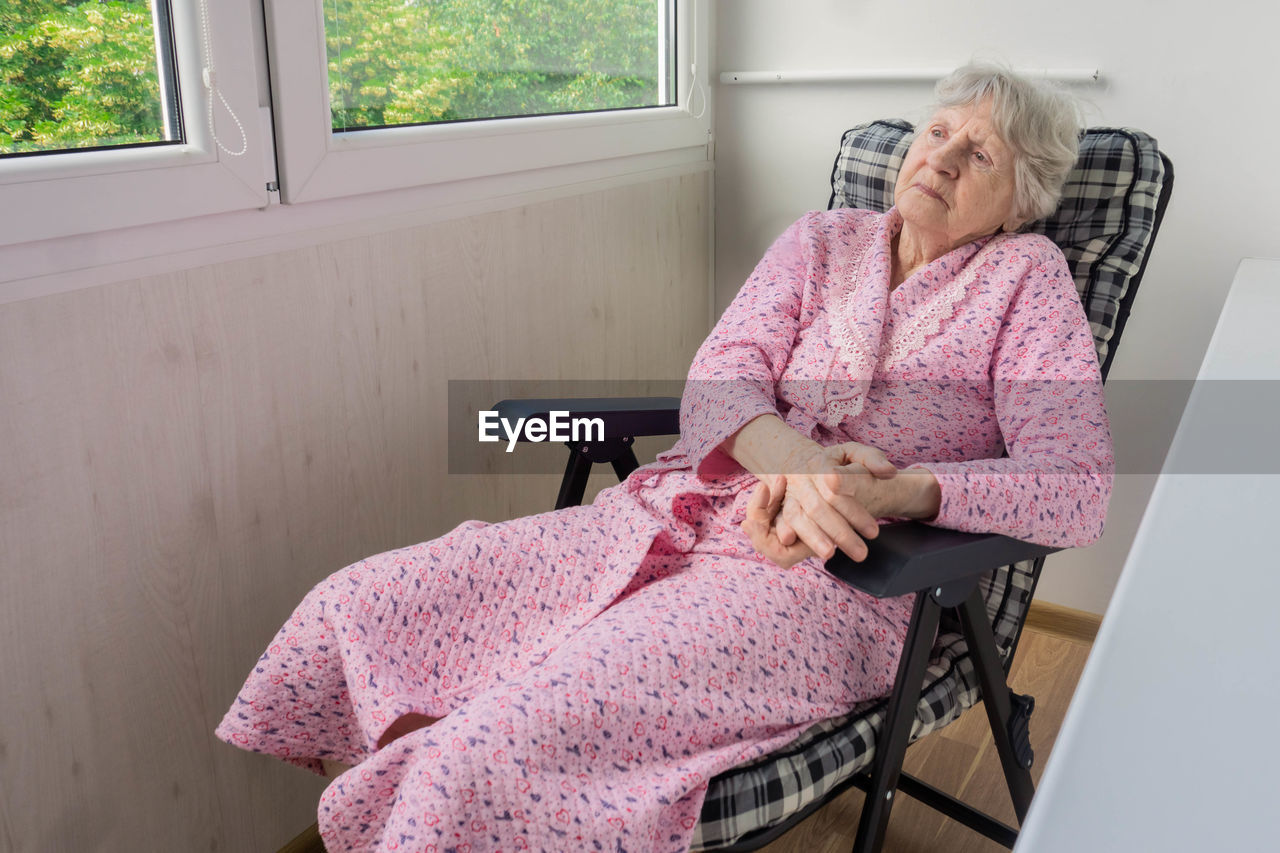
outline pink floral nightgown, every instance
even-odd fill
[[[710,777],[787,744],[808,726],[889,690],[912,599],[874,600],[832,579],[814,558],[785,571],[757,556],[738,526],[755,479],[717,447],[753,417],[772,412],[824,445],[852,439],[880,447],[898,467],[923,464],[943,487],[938,525],[1070,546],[1087,544],[1101,533],[1111,485],[1111,445],[1090,330],[1060,252],[1042,236],[996,236],[955,249],[889,292],[891,238],[902,225],[897,213],[839,210],[806,215],[780,236],[699,351],[682,401],[680,441],[590,505],[494,524],[467,522],[438,539],[373,557],[335,573],[312,590],[272,641],[216,732],[227,742],[319,770],[319,757],[357,764],[328,787],[319,806],[321,833],[330,851],[687,850]],[[375,743],[393,721],[410,711],[443,719],[375,751]]]

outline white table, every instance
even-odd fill
[[[1271,446],[1256,457],[1267,474],[1248,473],[1241,463],[1263,437],[1280,437],[1280,412],[1272,423],[1255,423],[1275,410],[1280,382],[1280,259],[1242,261],[1176,435],[1017,844],[1017,853],[1135,853],[1139,851],[1280,851],[1280,723],[1280,533],[1280,451]],[[1243,416],[1222,405],[1249,387],[1265,398]],[[1232,460],[1213,473],[1200,473],[1217,446]],[[1217,380],[1270,380],[1228,383]]]

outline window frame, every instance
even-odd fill
[[[265,0],[278,162],[283,203],[295,203],[609,160],[685,152],[681,160],[703,159],[711,130],[705,98],[707,84],[705,68],[696,68],[702,108],[695,114],[686,102],[694,82],[691,70],[695,57],[707,56],[706,4],[685,0],[676,3],[676,106],[672,106],[393,127],[334,133],[331,126],[323,0]]]
[[[202,84],[203,56],[199,0],[169,0],[185,141],[97,150],[62,151],[0,159],[0,245],[9,245],[265,206],[269,203],[270,142],[259,111],[258,57],[243,47],[254,39],[250,0],[211,0],[207,3],[209,38],[218,89],[239,118],[245,135],[246,154],[235,158],[219,149],[206,123],[210,93]],[[224,144],[233,150],[240,146],[240,130],[218,101],[214,117]]]

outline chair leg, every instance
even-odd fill
[[[1030,707],[1018,707],[1022,719],[1015,720],[1014,696],[1008,686],[980,591],[975,589],[959,608],[963,632],[979,678],[983,701],[1019,823],[1024,822],[1034,791],[1034,784],[1030,773],[1033,757],[1026,738],[1025,725]],[[1014,744],[1015,731],[1021,742]]]
[[[569,449],[569,455],[556,504],[556,510],[581,504],[590,473],[594,464],[610,462],[619,480],[624,481],[639,465],[632,446],[634,437],[617,437],[597,442],[566,442]]]
[[[570,506],[580,506],[593,463],[586,452],[585,445],[570,445],[570,452],[554,509],[558,510]]]
[[[882,846],[906,749],[908,745],[925,672],[940,618],[940,606],[934,596],[923,592],[918,594],[881,734],[877,742],[870,781],[854,844],[854,853],[878,853]]]
[[[619,450],[617,458],[613,459],[611,463],[617,477],[620,482],[626,480],[629,475],[639,467],[639,463],[634,451],[629,445]]]

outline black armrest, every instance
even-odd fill
[[[679,397],[631,397],[627,398],[547,398],[502,400],[493,407],[500,417],[514,423],[517,418],[549,419],[551,412],[568,412],[572,417],[601,418],[604,423],[604,439],[645,436],[679,434]]]
[[[877,598],[894,597],[940,586],[984,573],[1000,566],[1053,553],[1061,548],[1031,544],[997,534],[972,534],[934,527],[916,522],[903,522],[882,525],[878,537],[868,542],[869,556],[858,564],[840,551],[824,565],[834,576]]]

